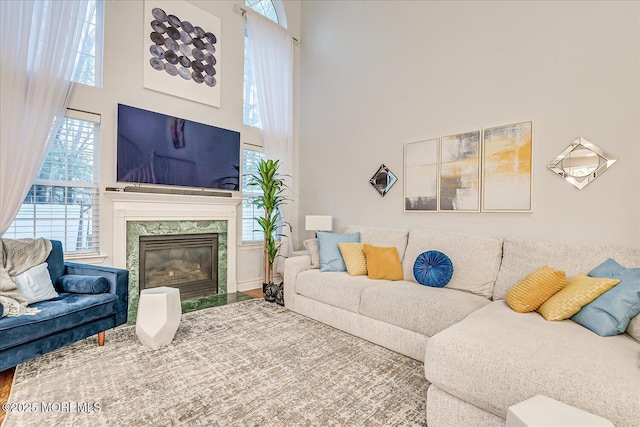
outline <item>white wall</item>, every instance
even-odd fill
[[[299,206],[300,225],[306,214],[333,214],[335,231],[340,231],[348,224],[381,225],[408,228],[430,228],[506,236],[584,242],[599,242],[640,246],[640,3],[636,2],[411,1],[304,1],[302,10],[301,107],[300,111]],[[534,120],[533,213],[403,213],[403,151],[404,143],[526,120]],[[580,192],[546,169],[546,165],[579,135],[618,157],[619,162]],[[388,195],[382,199],[367,181],[383,162],[400,178]],[[312,234],[299,228],[298,243]]]
[[[221,18],[221,35],[219,39],[221,44],[221,108],[216,108],[143,88],[142,75],[143,62],[142,57],[144,35],[151,31],[143,30],[143,5],[143,0],[105,0],[104,80],[102,89],[77,85],[69,107],[102,114],[101,135],[101,189],[110,186],[117,186],[115,174],[116,166],[117,104],[121,103],[241,132],[241,142],[260,144],[259,135],[256,129],[244,126],[242,122],[244,35],[244,17],[233,9],[236,3],[243,5],[245,1],[201,1],[193,0],[189,2]],[[239,247],[238,253],[237,280],[240,289],[249,289],[261,285],[261,245]],[[101,250],[106,257],[104,263],[110,265],[113,261],[112,231],[113,223],[111,202],[102,192],[100,200],[101,206],[100,216]],[[300,0],[283,1],[287,14],[287,20],[291,33],[298,37],[300,33]],[[242,241],[239,233],[237,241]]]

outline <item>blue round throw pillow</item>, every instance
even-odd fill
[[[413,270],[414,276],[418,283],[429,286],[442,288],[447,285],[451,279],[453,274],[453,264],[449,257],[443,253],[438,251],[433,250],[422,253],[418,256],[414,264]]]

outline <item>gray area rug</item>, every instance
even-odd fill
[[[23,412],[8,412],[4,427],[35,425],[122,426],[204,425],[209,426],[282,426],[305,425],[380,426],[426,425],[425,400],[428,386],[421,363],[263,300],[253,300],[184,314],[174,342],[155,351],[142,345],[135,336],[135,327],[122,328],[107,332],[105,347],[98,347],[95,338],[90,338],[18,366],[9,402],[23,405]]]

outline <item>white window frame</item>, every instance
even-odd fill
[[[262,147],[244,143],[242,149],[243,178],[241,187],[242,195],[242,214],[241,239],[243,244],[261,244],[264,240],[264,234],[255,220],[251,221],[252,235],[250,239],[247,236],[245,232],[245,222],[251,218],[254,218],[261,215],[257,207],[253,206],[253,200],[261,195],[261,191],[256,191],[255,187],[248,187],[245,185],[253,171],[249,170],[245,170],[245,151],[252,151],[256,153],[260,153],[264,159],[264,153]],[[250,217],[245,208],[246,204],[252,204],[251,215]]]
[[[88,57],[93,58],[94,63],[92,81],[81,81],[82,77],[81,68],[78,66],[72,80],[80,84],[101,88],[103,83],[103,67],[104,45],[104,21],[105,9],[104,0],[91,0],[91,4],[95,7],[90,7],[88,11],[92,15],[82,18],[86,29],[90,25],[95,25],[95,38],[93,47],[93,55],[89,54],[83,53],[84,46],[79,46],[77,50],[77,61],[79,61],[84,57]],[[88,21],[95,16],[95,22]]]
[[[92,197],[90,225],[92,248],[77,250],[66,245],[72,239],[69,235],[69,222],[79,220],[69,216],[71,211],[65,199],[64,204],[59,204],[55,214],[53,205],[45,204],[31,203],[24,205],[20,212],[3,237],[8,238],[34,238],[43,237],[62,241],[65,257],[82,257],[86,255],[94,256],[100,254],[99,215],[100,143],[100,131],[101,115],[72,109],[67,109],[65,119],[72,119],[92,122],[97,125],[95,131],[93,139],[93,162],[92,169],[93,175],[91,183],[66,180],[60,181],[35,178],[31,186],[38,185],[69,188],[86,188],[91,189]],[[59,222],[64,222],[64,231],[56,230],[54,234],[48,234],[37,226],[44,221]],[[25,230],[22,225],[29,221],[33,221],[33,228]],[[55,216],[62,211],[63,217]],[[51,216],[47,217],[47,209]],[[49,232],[54,233],[53,228]],[[39,211],[38,206],[42,206]],[[45,162],[49,155],[48,152]]]

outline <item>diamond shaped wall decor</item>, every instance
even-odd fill
[[[369,181],[382,197],[384,197],[396,182],[397,178],[383,163]]]
[[[552,171],[577,188],[582,189],[600,175],[618,160],[607,152],[583,138],[579,137],[552,161],[546,166]]]

